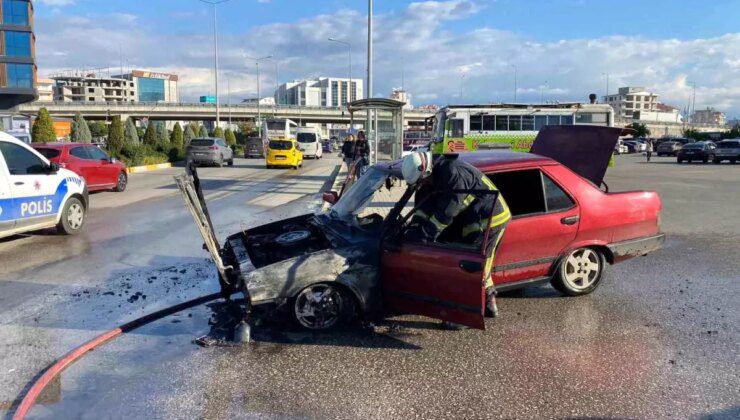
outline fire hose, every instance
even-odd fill
[[[218,292],[193,299],[143,316],[97,336],[91,340],[74,349],[58,360],[51,366],[37,379],[26,393],[14,414],[13,420],[20,420],[24,419],[46,387],[63,371],[80,359],[89,352],[123,334],[180,311],[194,307],[223,297],[222,293]]]

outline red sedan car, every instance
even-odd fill
[[[50,161],[58,163],[62,167],[73,171],[85,179],[89,191],[110,190],[121,192],[125,190],[127,185],[127,176],[126,165],[114,158],[109,156],[102,150],[93,144],[54,142],[56,143],[33,143],[32,146]]]
[[[407,187],[397,202],[388,201],[387,194],[372,206],[392,208],[387,215],[371,214],[363,217],[362,212],[382,188],[392,188],[393,178],[400,179],[401,160],[373,166],[336,200],[336,193],[324,195],[333,205],[329,211],[286,219],[238,232],[228,237],[221,251],[212,229],[200,229],[220,272],[220,281],[226,295],[236,291],[244,292],[250,307],[276,307],[288,312],[300,326],[314,330],[329,329],[355,316],[372,317],[401,313],[418,314],[476,328],[484,329],[484,306],[483,269],[487,237],[482,243],[462,243],[459,235],[445,233],[456,228],[454,221],[435,242],[416,242],[406,236],[409,219],[418,203],[410,204],[418,186]],[[494,280],[500,290],[510,290],[548,282],[565,295],[576,296],[591,293],[602,281],[607,265],[650,253],[662,247],[664,236],[660,231],[661,200],[655,191],[612,192],[600,187],[621,129],[585,126],[556,126],[541,130],[530,154],[504,151],[465,153],[441,158],[465,160],[492,178],[507,202],[513,215],[496,258]],[[178,176],[178,183],[200,226],[210,227],[204,202],[188,184],[198,177]],[[472,195],[491,192],[461,191]]]

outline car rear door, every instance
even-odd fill
[[[95,189],[99,187],[100,182],[94,167],[96,166],[88,152],[87,146],[79,145],[76,146],[71,146],[68,150],[68,163],[67,168],[75,172],[79,175],[84,178],[86,183],[90,189]]]
[[[576,201],[555,180],[557,169],[568,170],[559,165],[553,165],[542,168],[528,168],[487,174],[501,192],[508,204],[513,216],[507,227],[495,259],[495,269],[503,272],[503,283],[538,280],[547,276],[552,265],[575,238],[577,234],[580,220],[580,209]],[[553,168],[549,174],[542,170]]]

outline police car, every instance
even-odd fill
[[[77,234],[84,224],[88,202],[88,192],[84,180],[73,172],[61,168],[55,163],[50,162],[27,144],[4,132],[0,132],[0,238],[24,232],[54,227],[62,234]]]

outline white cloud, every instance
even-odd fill
[[[692,91],[686,80],[697,82],[697,107],[713,106],[726,111],[731,117],[740,113],[740,32],[712,38],[687,40],[646,38],[639,36],[617,36],[544,42],[532,39],[523,34],[484,27],[456,33],[445,25],[450,19],[462,19],[481,10],[479,2],[465,0],[414,2],[398,11],[376,15],[375,30],[374,91],[385,92],[400,84],[403,69],[406,87],[418,103],[429,101],[441,103],[458,100],[461,72],[465,74],[465,102],[511,101],[513,97],[513,64],[518,67],[518,101],[539,101],[541,85],[547,100],[586,101],[589,93],[603,95],[606,81],[602,74],[609,72],[612,93],[619,86],[634,85],[643,86],[660,94],[662,101],[683,108]],[[45,73],[65,68],[119,66],[118,44],[123,45],[123,53],[132,66],[179,73],[183,98],[193,99],[212,90],[212,36],[205,29],[202,34],[158,35],[140,18],[121,19],[121,15],[92,19],[59,16],[37,24],[37,47],[39,71]],[[244,63],[243,53],[254,56],[274,54],[279,65],[281,80],[317,75],[345,76],[348,72],[346,48],[326,40],[330,35],[347,40],[353,44],[353,77],[365,77],[366,15],[352,10],[339,10],[329,15],[318,15],[293,22],[264,25],[236,35],[220,35],[221,92],[225,95],[227,77],[234,95],[253,96],[256,90],[253,65]],[[274,60],[261,66],[263,93],[275,88]]]
[[[37,0],[37,2],[47,6],[57,7],[71,5],[75,3],[75,0]]]

